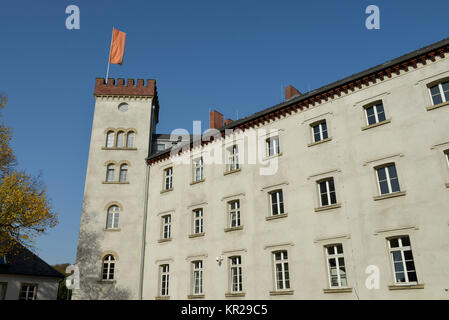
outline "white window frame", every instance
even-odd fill
[[[335,180],[332,176],[328,178],[322,179],[317,181],[319,200],[320,207],[325,207],[337,204],[336,189]],[[331,179],[333,181],[335,198],[335,202],[333,204],[331,198],[330,183]],[[327,205],[323,205],[322,200],[322,194],[326,194],[327,199],[328,203]],[[324,193],[322,192],[321,187],[321,183],[322,183],[325,182],[326,189]]]
[[[171,238],[171,234],[172,218],[170,214],[169,214],[161,217],[162,226],[161,233],[161,238],[164,239],[169,239]]]
[[[275,156],[280,154],[280,146],[279,137],[278,135],[276,136],[270,137],[266,139],[266,157],[270,157]]]
[[[228,227],[231,228],[240,227],[241,225],[241,218],[240,203],[240,199],[234,199],[236,200],[231,200],[227,202],[228,210]],[[233,221],[237,222],[235,223],[237,224],[233,225]],[[236,205],[233,209],[233,204],[237,204]]]
[[[111,254],[109,254],[102,258],[102,269],[101,280],[104,281],[113,281],[115,278],[115,269],[116,271],[115,264],[116,260],[114,256]]]
[[[392,265],[393,277],[395,285],[410,285],[417,284],[418,282],[417,272],[416,267],[415,258],[411,245],[411,240],[409,235],[402,235],[388,238],[387,240],[390,258],[391,263]],[[398,282],[396,275],[395,263],[393,255],[394,251],[399,251],[401,254],[401,259],[403,271],[405,278],[406,282]],[[413,258],[412,260],[406,260],[404,255],[404,251],[411,251]],[[408,272],[414,272],[416,276],[417,281],[409,281]],[[406,263],[408,261],[412,261],[415,268],[414,270],[408,270]],[[395,248],[391,248],[391,240],[393,240],[397,238],[399,246]],[[402,238],[408,238],[410,245],[406,246],[402,246]]]
[[[164,190],[169,190],[173,189],[173,167],[169,167],[169,168],[164,169]]]
[[[243,276],[242,261],[242,257],[240,256],[232,256],[228,258],[229,264],[229,274],[230,282],[229,280],[230,286],[230,292],[233,293],[239,293],[243,292]]]
[[[346,262],[344,258],[344,253],[343,244],[339,243],[324,246],[326,257],[326,261],[328,273],[328,280],[330,288],[344,288],[348,287],[347,268]],[[332,285],[332,277],[331,270],[330,259],[334,259],[336,263],[335,267],[337,278],[338,285]],[[345,271],[344,277],[342,277],[339,258],[342,258],[343,260]],[[333,248],[335,254],[329,254],[328,248]],[[338,254],[338,246],[341,246],[342,252]],[[342,278],[345,278],[346,283],[344,286],[342,283]]]
[[[310,125],[312,134],[312,140],[314,143],[317,142],[322,141],[329,138],[329,132],[327,122],[326,120],[322,120],[322,121],[317,122]],[[317,127],[319,128],[319,135],[320,139],[318,140],[315,139],[315,135],[314,128]],[[326,126],[326,130],[327,136],[325,139],[324,136],[323,124],[327,125]]]
[[[20,287],[19,296],[19,300],[36,300],[37,298],[38,284],[32,283],[21,283]],[[25,294],[25,298],[22,298],[22,293],[24,292]],[[24,287],[26,287],[25,292],[24,291]],[[32,290],[30,290],[30,287],[32,287]],[[30,294],[32,294],[31,298],[30,295]]]
[[[240,169],[239,156],[239,149],[237,144],[235,144],[228,148],[227,147],[228,159],[227,170],[228,172],[233,171]]]
[[[202,295],[203,293],[203,261],[201,260],[191,261],[192,271],[192,294],[195,295]]]
[[[116,147],[119,148],[125,148],[125,133],[124,131],[121,131],[117,132],[117,138]],[[120,145],[119,143],[120,141]]]
[[[128,164],[125,163],[125,164],[120,165],[119,172],[119,182],[127,182],[128,174]]]
[[[111,130],[107,132],[106,137],[106,148],[114,148],[115,144],[115,132]]]
[[[106,168],[106,177],[105,181],[108,182],[114,182],[115,170],[115,165],[113,164],[108,164]]]
[[[129,131],[126,136],[126,148],[134,148],[135,137],[136,135],[134,131]]]
[[[389,163],[387,164],[375,167],[375,172],[378,189],[379,195],[385,195],[392,194],[397,192],[401,192],[401,186],[399,182],[399,174],[396,165],[396,163]],[[396,178],[398,181],[399,190],[395,191],[392,190],[391,179],[388,167],[393,166],[394,166],[397,176]],[[385,169],[386,179],[388,188],[388,192],[386,193],[382,193],[381,186],[379,178],[379,174],[378,170],[380,170],[381,169]]]
[[[119,220],[120,214],[120,207],[117,205],[112,205],[108,208],[107,213],[107,218],[106,225],[106,229],[118,229]]]
[[[288,259],[288,255],[289,255],[287,250],[278,250],[273,252],[272,253],[273,269],[274,281],[274,285],[275,291],[283,291],[290,290],[291,286],[290,285],[290,269]],[[276,261],[276,254],[281,254],[281,259]],[[280,267],[280,279],[278,276],[277,268],[278,264]]]
[[[204,178],[204,162],[202,157],[199,157],[193,160],[193,181],[195,182],[202,181]]]
[[[449,80],[447,79],[441,81],[437,84],[435,84],[428,87],[428,90],[430,97],[432,105],[434,106],[437,104],[434,104],[433,97],[431,92],[431,88],[438,86],[440,97],[441,95],[442,102],[440,103],[444,103],[448,102],[446,99],[442,85],[444,83],[449,82]]]
[[[278,189],[276,190],[271,191],[268,193],[269,197],[270,211],[270,216],[277,216],[285,214],[285,198],[283,193],[283,189]],[[276,194],[276,205],[278,213],[274,214],[273,209],[273,205],[274,205],[272,197],[272,194]],[[282,194],[282,201],[280,201],[280,194]],[[282,205],[282,209],[284,210],[281,210],[281,203]]]
[[[379,120],[379,113],[377,107],[382,104],[385,120],[381,120],[383,121],[386,121],[386,117],[385,108],[383,102],[377,102],[377,103],[369,105],[364,108],[365,110],[366,125],[372,125],[382,122],[380,121]],[[374,114],[375,122],[371,124],[369,123],[368,114],[368,109],[371,109],[369,108],[373,108]]]
[[[170,268],[169,264],[163,264],[159,266],[159,292],[160,296],[164,297],[169,296],[169,284],[170,272],[169,268]]]
[[[196,235],[204,233],[204,212],[203,208],[197,208],[192,211],[192,234]],[[197,221],[198,223],[198,230],[197,227]],[[200,213],[200,215],[197,215],[197,213]]]

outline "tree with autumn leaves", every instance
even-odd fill
[[[0,120],[0,254],[14,254],[14,248],[17,243],[32,249],[36,237],[43,233],[50,228],[55,227],[58,222],[57,215],[52,206],[48,197],[46,190],[39,177],[33,177],[25,171],[17,169],[17,161],[10,144],[13,131]],[[6,95],[0,95],[0,110],[6,107],[7,99]]]

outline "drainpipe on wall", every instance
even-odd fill
[[[147,215],[148,201],[149,179],[149,175],[150,167],[145,158],[146,172],[145,190],[144,203],[144,211],[143,222],[142,237],[141,254],[140,273],[139,288],[139,292],[138,299],[141,300],[143,299],[143,293],[144,271],[145,255],[146,239]]]

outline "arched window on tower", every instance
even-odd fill
[[[124,146],[124,133],[123,131],[119,131],[117,135],[117,148],[123,148]]]
[[[109,164],[107,167],[106,178],[106,182],[113,182],[114,180],[114,174],[115,168],[114,164]]]
[[[120,167],[119,183],[120,182],[125,182],[127,181],[128,165],[126,164],[122,164]]]
[[[109,229],[118,229],[119,218],[120,208],[116,205],[112,205],[114,206],[110,206],[107,213],[107,221],[106,228]]]
[[[114,280],[115,263],[115,259],[113,255],[106,255],[103,259],[102,264],[103,262],[102,275],[102,280]]]
[[[106,147],[109,148],[113,148],[114,146],[114,141],[115,135],[114,131],[108,131],[106,141]]]
[[[130,131],[127,135],[127,148],[134,148],[134,143],[135,133],[132,131]]]

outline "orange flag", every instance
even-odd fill
[[[120,31],[114,28],[113,27],[113,32],[110,51],[110,55],[109,62],[113,64],[118,64],[122,65],[123,61],[123,58],[125,49],[126,33]]]

